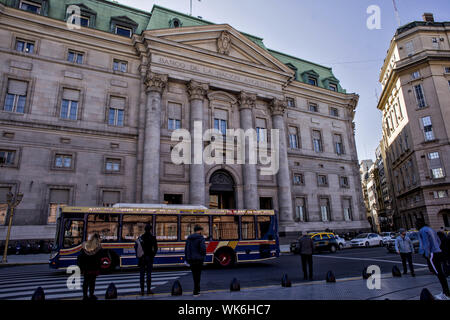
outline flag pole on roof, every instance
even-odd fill
[[[192,0],[190,0],[190,16],[192,16]],[[197,0],[200,2],[201,2],[201,0]]]

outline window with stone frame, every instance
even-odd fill
[[[292,149],[298,149],[300,148],[299,144],[298,129],[298,128],[293,126],[289,126],[288,128],[289,134],[289,147]]]
[[[295,108],[296,104],[295,103],[295,99],[293,98],[290,97],[286,98],[287,107]]]
[[[60,118],[67,120],[77,120],[78,118],[79,107],[80,97],[80,92],[81,91],[67,88],[64,88],[63,91],[60,112]]]
[[[96,24],[97,12],[93,10],[84,4],[80,3],[82,4],[77,4],[76,7],[81,10],[78,12],[74,10],[72,11],[69,10],[69,6],[72,4],[68,4],[66,7],[66,20],[67,22],[70,18],[71,19],[73,20],[69,22],[74,25],[78,25],[78,24],[82,27],[86,27],[95,28]]]
[[[318,105],[315,103],[310,103],[308,104],[309,106],[309,111],[314,112],[318,112]]]
[[[328,197],[320,197],[319,199],[320,213],[321,221],[324,222],[328,222],[331,220],[330,205],[330,201]]]
[[[128,62],[126,61],[121,60],[117,59],[114,59],[113,62],[113,69],[114,71],[127,72],[128,70]]]
[[[125,109],[126,105],[126,98],[122,97],[112,96],[110,96],[110,104],[108,110],[108,125],[121,127],[124,126]]]
[[[339,179],[339,183],[341,188],[349,188],[349,180],[347,176],[340,176]]]
[[[323,152],[322,137],[321,132],[318,130],[312,130],[313,150],[316,152]]]
[[[425,141],[431,141],[435,140],[434,131],[433,133],[433,128],[430,115],[425,117],[421,118],[421,123],[425,139]]]
[[[10,186],[0,186],[0,226],[5,225],[6,223],[7,212],[8,208],[7,201],[7,194],[12,191]]]
[[[110,22],[111,26],[111,31],[116,34],[122,36],[130,38],[135,33],[138,26],[138,23],[137,23],[126,16],[119,16],[117,17],[112,17]]]
[[[104,207],[111,207],[116,204],[122,202],[120,201],[121,197],[121,191],[115,190],[101,190],[101,205]]]
[[[432,152],[428,153],[428,162],[431,175],[432,179],[438,179],[443,178],[445,177],[445,173],[439,152]]]
[[[111,158],[107,157],[105,160],[105,173],[121,173],[122,169],[121,167],[122,165],[122,160],[117,158]]]
[[[8,79],[7,89],[3,109],[4,111],[18,113],[25,113],[27,100],[29,82],[20,80],[12,79]]]
[[[343,207],[344,221],[351,221],[353,220],[352,211],[351,198],[343,198],[342,200],[343,204],[342,205]]]
[[[293,176],[293,184],[296,185],[304,185],[304,177],[302,173],[294,173]]]
[[[319,187],[328,186],[328,182],[327,175],[318,174],[317,177],[317,183]]]
[[[306,198],[304,197],[296,197],[295,200],[295,214],[294,221],[299,222],[307,222],[308,220],[306,206]]]
[[[257,142],[267,142],[267,128],[266,119],[258,118],[256,118],[256,128],[257,138]]]
[[[341,134],[333,134],[333,141],[335,149],[335,153],[338,155],[342,155],[345,154],[344,146]]]
[[[83,64],[84,62],[84,58],[85,54],[82,52],[77,51],[70,49],[68,50],[67,61],[69,62],[77,64]]]
[[[167,106],[168,129],[169,130],[176,130],[181,128],[182,114],[182,106],[181,104],[169,102]]]
[[[16,160],[17,154],[16,150],[2,149],[0,149],[0,165],[1,167],[5,166],[5,167],[9,166],[13,166],[16,164]]]
[[[69,205],[70,198],[70,194],[71,190],[67,189],[51,188],[49,191],[49,211],[47,221],[48,224],[55,224],[57,220],[58,214],[58,210],[63,207]]]
[[[15,50],[19,52],[28,53],[26,54],[31,54],[35,53],[35,41],[28,40],[17,38],[15,44]]]
[[[59,169],[72,169],[73,167],[73,156],[70,154],[68,154],[56,153],[54,159],[54,168]]]
[[[329,112],[330,110],[330,115],[335,117],[339,117],[339,112],[338,108],[334,107],[330,107]]]
[[[214,128],[215,129],[221,132],[224,136],[226,135],[226,131],[228,128],[228,111],[220,109],[215,109],[214,114],[213,124]]]
[[[414,91],[418,108],[422,108],[426,107],[426,103],[423,89],[423,86],[420,84],[414,86]]]
[[[40,14],[41,12],[42,5],[39,3],[32,1],[30,1],[20,0],[19,7],[22,11],[23,10],[37,14]]]

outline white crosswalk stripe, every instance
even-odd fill
[[[82,298],[82,290],[69,290],[67,286],[67,282],[69,275],[61,272],[39,272],[35,273],[31,272],[24,273],[10,272],[12,273],[4,272],[0,275],[0,300],[29,300],[38,286],[44,289],[46,299],[59,299]],[[103,296],[110,283],[114,283],[117,287],[118,295],[140,293],[139,280],[139,270],[134,272],[119,272],[97,277],[95,295],[99,297]],[[189,274],[189,271],[168,271],[160,272],[154,271],[152,274],[152,290],[158,286],[166,284],[170,281],[172,282],[181,277]],[[82,286],[83,276],[79,285]]]

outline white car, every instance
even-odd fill
[[[383,239],[380,235],[373,233],[363,233],[358,235],[358,236],[351,240],[351,246],[354,247],[363,247],[378,246],[382,246],[383,244]]]
[[[395,232],[384,232],[380,234],[383,240],[381,241],[383,241],[383,245],[386,245],[387,244],[389,240],[395,239]]]
[[[335,235],[336,240],[339,246],[339,250],[340,248],[341,250],[345,248],[346,242],[346,240],[337,235]]]

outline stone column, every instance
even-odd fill
[[[205,186],[205,171],[203,161],[203,142],[196,147],[195,141],[199,141],[203,136],[203,113],[204,115],[203,104],[204,98],[209,88],[207,84],[200,83],[193,80],[188,83],[188,89],[190,104],[190,123],[191,145],[190,186],[189,195],[190,193],[190,200],[189,204],[196,205],[206,205],[205,198],[206,193]],[[194,123],[199,121],[202,125],[202,132],[194,132]],[[195,163],[194,156],[201,157],[201,163]]]
[[[244,209],[259,209],[258,193],[257,184],[257,171],[256,164],[249,164],[249,143],[245,143],[245,162],[243,166],[244,205]],[[239,100],[240,120],[241,129],[245,131],[249,129],[253,129],[253,122],[252,109],[255,107],[256,95],[241,92]]]
[[[160,201],[159,193],[160,177],[160,141],[161,119],[161,103],[162,93],[167,84],[168,79],[168,75],[157,74],[152,72],[148,72],[145,82],[146,87],[147,99],[145,117],[144,159],[143,160],[143,180],[142,201],[145,203],[159,203]]]
[[[286,131],[284,119],[283,115],[286,108],[286,103],[284,100],[274,99],[273,100],[270,107],[272,115],[273,128],[279,130],[279,170],[277,174],[278,195],[279,211],[280,222],[293,222],[293,214],[292,199],[290,175],[289,171],[287,151]]]

